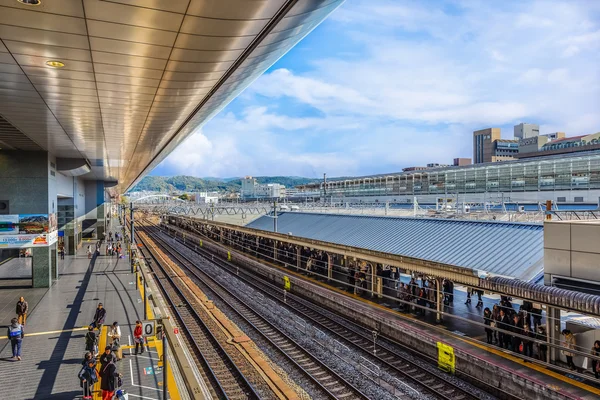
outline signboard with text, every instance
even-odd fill
[[[47,246],[51,245],[58,240],[58,234],[55,214],[14,214],[12,215],[0,215],[0,248],[23,248]]]

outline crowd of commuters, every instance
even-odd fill
[[[117,321],[113,322],[108,329],[107,336],[107,344],[102,353],[99,355],[98,345],[99,339],[107,314],[107,312],[102,303],[99,303],[96,309],[91,323],[85,336],[85,348],[86,352],[78,376],[80,380],[84,399],[92,399],[95,384],[99,381],[103,400],[119,399],[123,398],[124,393],[120,388],[122,385],[122,375],[118,372],[117,363],[123,358],[123,354],[120,342],[121,340],[121,329]],[[138,350],[141,346],[141,353],[144,353],[144,339],[142,333],[142,325],[140,321],[136,321],[136,326],[134,330],[134,338],[136,345],[135,355],[138,355]]]

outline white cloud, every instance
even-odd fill
[[[524,120],[541,123],[543,132],[564,131],[571,136],[600,131],[600,79],[597,68],[600,63],[600,2],[577,1],[483,2],[442,0],[439,8],[425,2],[352,0],[345,3],[328,21],[328,35],[319,39],[335,43],[325,51],[312,42],[310,52],[303,52],[306,62],[299,67],[276,68],[253,84],[243,95],[243,109],[217,117],[165,161],[178,172],[189,171],[202,176],[285,174],[313,176],[361,174],[398,170],[405,166],[435,162],[448,163],[453,157],[470,156],[472,130],[490,126],[503,126],[506,138],[512,136],[512,125]]]

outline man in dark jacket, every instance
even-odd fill
[[[24,331],[22,325],[18,323],[17,318],[12,318],[11,324],[8,328],[7,332],[7,336],[11,341],[13,357],[20,361],[21,359],[21,350],[22,340],[24,336]]]
[[[103,308],[103,304],[99,302],[97,309],[96,309],[92,325],[100,331],[105,320],[106,316],[106,309]]]
[[[20,297],[20,298],[16,305],[16,313],[18,317],[18,323],[24,326],[25,326],[28,310],[28,304],[25,300],[24,297]]]
[[[117,362],[116,357],[112,351],[112,347],[110,346],[106,346],[105,349],[104,353],[100,356],[100,371],[102,371],[107,364]]]

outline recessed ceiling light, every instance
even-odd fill
[[[54,60],[50,60],[46,62],[46,66],[47,65],[54,68],[61,68],[65,66],[65,65],[63,62]]]
[[[36,6],[41,4],[41,0],[16,0],[20,3],[27,5],[32,5]]]

